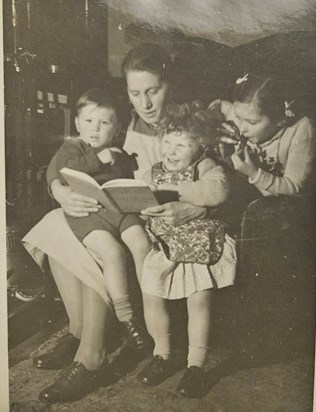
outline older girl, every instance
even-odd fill
[[[236,81],[233,103],[224,101],[213,102],[212,107],[218,105],[226,121],[232,121],[238,127],[244,143],[239,143],[231,157],[234,169],[245,177],[262,195],[291,194],[311,191],[313,179],[316,146],[315,131],[312,121],[301,111],[295,95],[289,86],[285,83],[284,79],[272,74],[260,73],[247,73]]]

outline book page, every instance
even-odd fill
[[[101,186],[102,188],[115,187],[131,187],[135,186],[144,187],[148,186],[144,181],[137,179],[115,179],[105,183]]]

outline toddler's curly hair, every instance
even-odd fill
[[[175,132],[186,132],[190,134],[191,138],[197,140],[202,146],[213,147],[216,145],[217,128],[219,127],[219,121],[211,116],[204,108],[203,104],[199,101],[193,101],[192,103],[176,104],[167,105],[165,116],[159,125],[159,129],[162,135]]]

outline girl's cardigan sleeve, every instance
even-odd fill
[[[253,179],[249,179],[249,182],[255,185],[264,195],[271,194],[293,194],[301,192],[308,184],[313,175],[316,157],[316,140],[315,131],[309,119],[305,117],[287,130],[289,142],[289,146],[285,149],[288,150],[286,162],[284,166],[284,172],[283,176],[276,176],[260,168],[257,174]],[[281,145],[280,151],[283,149]]]
[[[206,158],[198,164],[198,180],[193,182],[183,182],[178,185],[179,191],[179,200],[186,203],[190,203],[197,206],[208,206],[212,207],[220,205],[227,199],[229,192],[229,183],[223,168],[210,158]]]

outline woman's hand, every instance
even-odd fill
[[[157,191],[174,191],[178,192],[179,188],[178,185],[170,183],[162,183],[157,185]]]
[[[89,215],[89,213],[97,212],[101,207],[96,200],[76,193],[72,191],[70,187],[64,185],[58,180],[54,180],[51,185],[51,190],[55,199],[60,205],[64,211],[66,213],[71,216],[78,217],[84,217]]]
[[[241,149],[237,149],[235,153],[231,156],[231,159],[233,163],[234,168],[238,171],[252,179],[256,176],[258,172],[258,168],[255,165],[252,159],[249,147],[245,146]]]
[[[141,212],[142,215],[149,216],[154,216],[163,217],[167,223],[171,225],[178,226],[188,222],[194,219],[205,217],[207,211],[208,210],[204,207],[197,206],[186,203],[180,202],[170,202],[160,205],[151,207],[146,209]]]

